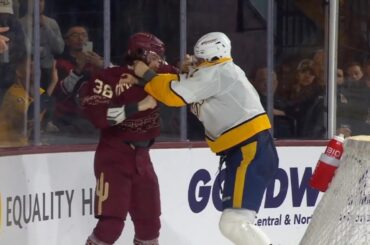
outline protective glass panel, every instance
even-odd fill
[[[153,34],[165,43],[165,58],[167,63],[174,66],[178,64],[180,58],[179,41],[180,32],[179,29],[179,18],[180,1],[176,0],[160,1],[143,0],[139,1],[135,0],[121,1],[112,1],[111,12],[112,27],[111,36],[111,41],[112,45],[111,49],[112,61],[116,64],[122,64],[127,54],[129,37],[138,32],[148,32]],[[180,140],[180,108],[171,108],[160,104],[160,113],[161,135],[158,140],[164,141]]]
[[[36,70],[31,72],[29,93],[34,97],[39,96],[33,106],[39,106],[38,111],[28,107],[28,121],[31,121],[31,133],[27,136],[30,144],[69,144],[96,143],[98,136],[98,131],[83,115],[78,104],[78,89],[82,82],[87,80],[97,71],[103,68],[103,1],[64,1],[40,0],[38,8],[39,14],[38,18],[34,18],[34,2],[19,0],[16,5],[17,12],[25,35],[28,53],[32,56]],[[80,81],[76,78],[80,76],[85,76]],[[39,59],[35,60],[38,53]],[[35,43],[39,42],[39,48]],[[39,79],[35,83],[34,78]],[[39,29],[35,31],[37,25]],[[37,71],[36,76],[33,75]]]
[[[257,69],[266,66],[266,23],[267,1],[234,1],[222,0],[217,2],[210,0],[201,1],[193,0],[188,0],[187,9],[187,52],[193,55],[193,48],[197,40],[206,33],[217,31],[225,33],[231,41],[232,48],[231,51],[233,60],[237,65],[241,67],[246,74],[251,83],[253,81],[254,75]],[[204,128],[197,118],[188,110],[187,116],[188,126],[188,138],[191,140],[204,140]],[[224,115],[217,115],[221,117]]]
[[[339,15],[338,50],[337,93],[337,131],[346,135],[370,135],[370,65],[369,58],[370,38],[369,34],[370,24],[370,13],[369,15],[370,4],[370,0],[353,0],[349,1],[339,1]]]
[[[326,96],[327,82],[325,76],[326,72],[325,67],[325,34],[328,30],[325,29],[326,9],[329,5],[325,5],[320,1],[285,0],[283,1],[276,1],[275,48],[275,64],[277,77],[274,104],[274,134],[276,138],[321,139],[326,138],[327,132]]]
[[[29,139],[32,134],[32,128],[33,118],[32,113],[33,95],[31,91],[33,80],[33,65],[30,52],[27,52],[26,47],[30,47],[30,42],[25,37],[19,17],[18,6],[17,2],[7,1],[1,1],[0,4],[0,147],[14,147],[25,146],[29,144]]]

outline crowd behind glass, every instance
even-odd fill
[[[103,19],[107,12],[103,10],[103,1],[64,1],[40,0],[39,37],[40,46],[39,50],[40,58],[39,67],[40,81],[34,82],[34,35],[35,25],[32,1],[14,0],[6,0],[0,8],[0,27],[7,26],[11,29],[0,34],[9,37],[8,50],[0,53],[0,147],[14,147],[32,145],[34,124],[39,123],[41,131],[41,144],[73,144],[96,143],[99,133],[84,117],[79,110],[76,88],[69,82],[83,75],[90,75],[104,67],[103,38]],[[273,96],[274,137],[278,139],[325,139],[327,135],[327,86],[325,64],[326,58],[320,31],[315,43],[309,47],[302,45],[302,49],[295,47],[295,53],[288,49],[278,49],[284,53],[276,56],[272,82]],[[187,45],[189,54],[194,41],[201,35],[210,31],[222,31],[229,35],[233,43],[232,50],[235,61],[242,67],[259,94],[263,105],[267,104],[266,27],[259,28],[261,16],[247,15],[230,20],[222,17],[232,11],[238,12],[241,5],[222,0],[216,8],[210,1],[200,2],[189,0],[187,14]],[[154,1],[142,1],[110,1],[111,38],[110,65],[119,65],[123,58],[129,35],[138,31],[147,31],[152,32],[166,42],[168,63],[180,64],[179,5],[177,0],[159,4]],[[367,56],[367,50],[357,49],[351,53],[351,49],[338,50],[339,55],[337,74],[337,106],[336,125],[337,131],[347,135],[370,134],[370,61]],[[162,106],[161,123],[162,135],[159,140],[166,141],[180,141],[180,110]],[[203,140],[203,127],[187,109],[187,138],[191,140]],[[218,21],[204,22],[215,11],[220,11]],[[39,95],[40,115],[35,117],[34,100]],[[368,36],[367,29],[357,29],[364,35]],[[309,18],[309,13],[299,12],[303,17]],[[254,22],[254,27],[244,25]],[[35,84],[41,87],[34,90]],[[293,0],[287,4],[295,5]]]

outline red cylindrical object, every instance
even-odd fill
[[[334,177],[335,171],[338,168],[340,159],[343,153],[343,143],[344,139],[342,134],[338,136],[335,136],[330,140],[324,153],[320,157],[313,174],[311,177],[309,184],[312,188],[325,192],[327,189],[333,177]]]

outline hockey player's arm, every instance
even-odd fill
[[[107,110],[107,120],[110,126],[113,126],[118,124],[122,122],[127,118],[136,113],[140,111],[144,111],[146,110],[155,108],[157,106],[157,102],[156,101],[152,96],[149,95],[137,103],[134,103],[121,106],[109,106]]]
[[[129,104],[131,105],[116,106],[112,105],[108,107],[107,112],[106,119],[109,125],[112,126],[116,125],[122,122],[128,117],[133,114],[135,114],[138,110],[138,105],[136,104]]]
[[[144,87],[145,91],[147,92],[159,101],[169,106],[178,107],[186,105],[186,101],[178,94],[173,90],[171,88],[171,82],[174,81],[179,80],[179,76],[176,74],[158,74],[147,66],[146,64],[141,61],[137,61],[134,66],[134,71],[137,76],[140,77],[138,84]]]
[[[85,82],[81,87],[79,91],[80,105],[82,110],[87,118],[93,123],[96,128],[105,128],[119,124],[127,118],[135,114],[140,111],[151,109],[157,106],[157,102],[153,97],[149,96],[140,101],[136,103],[121,105],[113,104],[112,99],[114,95],[114,91],[110,84],[104,82],[102,78],[97,77],[93,79]]]
[[[178,80],[178,76],[174,74],[159,74],[156,76],[146,84],[144,88],[146,92],[154,97],[154,98],[168,106],[175,107],[179,107],[183,106],[187,104],[180,94],[176,93],[175,91],[171,89],[171,84],[172,82],[176,82]]]

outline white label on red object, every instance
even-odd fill
[[[319,160],[324,163],[329,165],[337,167],[339,166],[340,160],[337,159],[333,157],[329,156],[324,153],[322,153]]]

